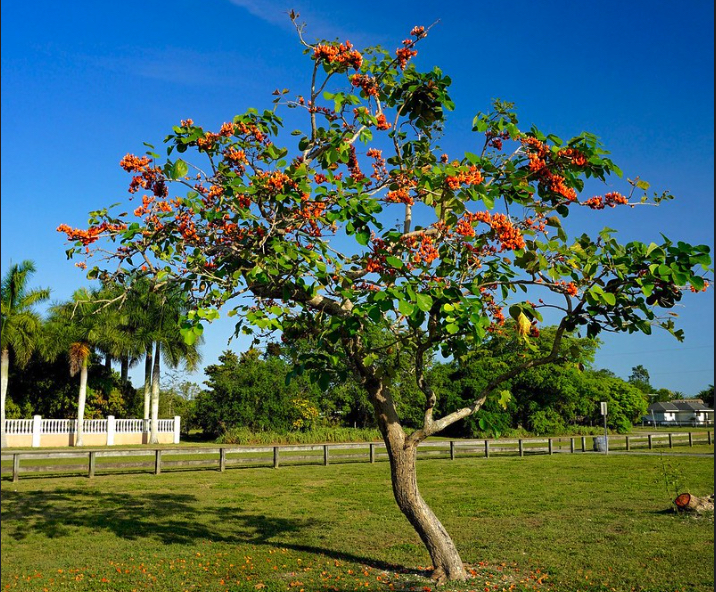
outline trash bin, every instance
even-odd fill
[[[593,438],[593,450],[597,452],[607,452],[608,448],[607,436],[598,436]]]

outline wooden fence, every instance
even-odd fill
[[[21,474],[35,473],[39,476],[81,474],[92,478],[99,472],[110,474],[117,471],[140,470],[159,474],[166,469],[217,469],[222,472],[231,467],[248,466],[278,468],[282,465],[301,464],[323,464],[353,462],[375,462],[388,459],[384,443],[360,443],[270,446],[171,447],[124,449],[91,449],[59,451],[26,450],[2,452],[2,475],[12,473],[12,481],[17,481]],[[418,459],[440,458],[453,460],[457,457],[526,456],[540,454],[569,453],[586,453],[596,449],[595,436],[581,437],[475,440],[425,441],[418,447]],[[619,436],[609,435],[607,450],[620,451],[688,446],[700,443],[713,444],[713,431],[700,432],[682,432]]]

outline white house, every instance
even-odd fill
[[[651,425],[674,426],[703,426],[714,425],[714,410],[706,405],[699,399],[692,399],[688,400],[677,400],[669,402],[659,402],[651,404],[648,408],[647,413],[643,418],[643,422]]]

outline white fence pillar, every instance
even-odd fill
[[[174,419],[174,434],[173,443],[177,445],[180,441],[180,420],[181,420],[180,416],[175,416]]]
[[[116,431],[116,427],[115,416],[109,415],[107,418],[107,440],[106,445],[110,446],[114,445],[115,435]]]
[[[42,426],[42,419],[40,415],[33,416],[32,441],[32,448],[40,447]]]

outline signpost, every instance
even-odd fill
[[[607,406],[607,402],[600,402],[600,410],[601,414],[604,418],[604,450],[605,454],[608,454],[608,448],[609,450],[608,441],[607,418],[608,411]]]

